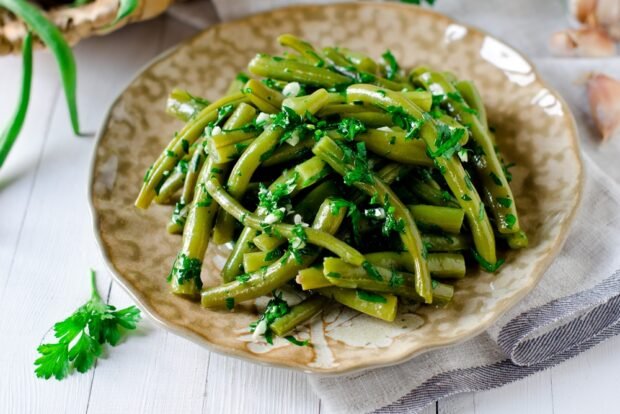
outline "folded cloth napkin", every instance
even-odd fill
[[[533,292],[492,326],[487,332],[464,343],[426,353],[400,365],[339,377],[310,377],[311,384],[321,399],[326,412],[343,414],[364,412],[393,413],[416,413],[439,399],[458,393],[494,388],[555,365],[620,332],[620,169],[615,166],[615,160],[620,153],[620,142],[610,142],[602,150],[593,136],[583,85],[575,85],[576,81],[589,71],[600,70],[611,74],[620,72],[620,59],[592,60],[550,59],[545,43],[550,33],[566,25],[566,1],[541,2],[537,0],[510,2],[499,0],[437,0],[436,9],[463,22],[481,27],[507,41],[533,58],[539,70],[566,98],[576,116],[583,140],[586,180],[582,205],[564,248]],[[211,0],[218,17],[225,20],[283,5],[309,1],[271,0]]]

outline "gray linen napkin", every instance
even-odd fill
[[[527,0],[508,2],[501,0],[437,0],[436,9],[465,23],[481,27],[507,41],[531,57],[544,77],[564,95],[575,114],[583,140],[584,160],[587,177],[581,209],[564,248],[533,292],[504,316],[485,333],[462,344],[429,352],[397,366],[372,370],[341,377],[310,377],[309,381],[320,398],[326,412],[347,414],[364,412],[395,413],[415,413],[437,400],[457,393],[483,390],[500,386],[555,365],[620,332],[620,169],[615,164],[620,152],[620,140],[600,146],[593,136],[584,87],[577,82],[586,72],[599,70],[616,76],[620,75],[620,59],[591,60],[551,59],[545,46],[549,34],[566,26],[566,0],[549,1]],[[226,20],[292,3],[324,3],[330,1],[252,0],[211,0],[220,19]]]

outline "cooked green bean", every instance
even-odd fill
[[[453,154],[449,157],[445,153],[434,157],[437,166],[442,173],[447,183],[467,217],[471,228],[476,249],[480,255],[489,263],[496,263],[495,239],[490,223],[478,194],[457,156]],[[347,99],[351,101],[360,101],[378,105],[386,109],[399,108],[416,123],[423,122],[419,127],[421,138],[426,142],[428,150],[434,155],[439,149],[436,143],[438,134],[434,123],[424,117],[423,112],[408,100],[391,91],[381,91],[376,87],[368,85],[354,85],[347,88]]]
[[[171,92],[166,111],[187,122],[148,171],[135,205],[146,209],[154,198],[159,204],[179,197],[167,227],[171,234],[183,233],[183,244],[170,273],[172,291],[196,299],[201,287],[201,264],[210,238],[217,244],[234,243],[221,273],[223,283],[200,291],[202,306],[234,308],[235,304],[272,293],[264,314],[249,330],[271,342],[271,334],[284,335],[334,302],[387,321],[394,320],[399,302],[444,306],[455,298],[454,287],[440,281],[465,278],[468,259],[475,259],[487,272],[495,272],[505,260],[497,258],[496,237],[505,241],[499,244],[513,249],[527,247],[527,235],[521,230],[504,166],[486,117],[486,108],[474,84],[448,72],[434,72],[421,65],[407,74],[388,49],[377,62],[364,54],[337,47],[316,48],[311,44],[288,33],[277,38],[280,44],[291,49],[280,56],[259,54],[248,64],[251,73],[268,77],[252,79],[241,73],[233,80],[225,97],[210,104],[182,89]],[[307,299],[294,306],[276,292],[302,288]],[[468,174],[475,169],[476,181]]]
[[[365,268],[358,266],[353,266],[339,259],[331,257],[326,257],[323,262],[323,274],[328,281],[335,286],[352,289],[362,289],[374,292],[389,293],[418,302],[425,302],[422,298],[409,287],[414,283],[415,275],[411,273],[407,273],[377,266],[374,266],[375,276],[371,277]],[[452,299],[453,293],[453,287],[439,282],[435,281],[432,283],[433,289],[433,305],[445,305]]]
[[[461,254],[455,253],[430,253],[428,256],[429,269],[432,275],[441,278],[460,278],[464,277],[466,271],[464,258]],[[408,260],[405,254],[401,252],[378,252],[365,255],[366,259],[373,265],[390,269],[402,269],[411,272],[415,271]]]
[[[292,307],[288,313],[281,317],[276,319],[270,326],[271,330],[278,336],[283,336],[294,329],[296,327],[311,319],[322,311],[328,302],[327,298],[315,295]]]
[[[186,153],[188,148],[195,142],[208,124],[217,120],[218,114],[218,109],[227,105],[236,105],[248,99],[241,93],[236,93],[225,97],[213,103],[206,107],[191,120],[186,125],[171,141],[163,152],[152,166],[148,169],[144,178],[144,182],[135,203],[136,207],[146,209],[157,194],[157,188],[176,163],[179,158]]]
[[[446,232],[459,234],[464,218],[464,212],[459,208],[457,208],[423,205],[410,205],[408,207],[416,221],[426,226],[436,227]]]
[[[206,184],[212,181],[217,183],[221,182],[224,165],[216,164],[208,157],[200,173],[197,189],[192,200],[183,233],[183,241],[182,248],[175,260],[170,275],[170,281],[173,293],[189,296],[197,296],[202,286],[200,274],[202,261],[208,245],[213,224],[218,208],[218,204],[214,202],[212,197],[207,192]]]
[[[319,294],[332,299],[350,308],[369,315],[386,321],[391,322],[395,319],[397,308],[397,297],[389,293],[373,294],[360,290],[348,289],[333,287],[326,287],[316,290]]]
[[[316,67],[312,65],[291,61],[286,61],[282,59],[263,54],[259,54],[249,62],[249,70],[256,75],[279,79],[290,82],[298,82],[314,86],[330,88],[342,84],[350,83],[349,78],[331,71],[325,68]]]
[[[232,298],[237,303],[264,295],[294,278],[298,271],[310,265],[318,256],[320,250],[314,249],[296,259],[293,255],[285,255],[265,269],[252,273],[246,278],[239,277],[235,280],[218,286],[205,289],[201,295],[201,304],[206,307],[224,307],[228,298]],[[326,231],[338,228],[344,217],[344,208],[338,208],[337,214],[324,215],[319,213],[312,226],[313,230],[329,235]],[[328,200],[322,206],[320,210],[326,210],[332,212],[334,203]]]
[[[410,254],[416,270],[415,290],[428,303],[432,303],[432,294],[427,263],[425,257],[425,250],[417,227],[411,214],[390,188],[370,171],[366,171],[367,181],[356,180],[352,184],[370,196],[376,196],[383,203],[383,207],[388,210],[388,202],[393,208],[393,220],[402,224],[398,230],[400,236],[407,250]],[[354,171],[356,167],[349,164],[345,158],[345,153],[335,142],[328,137],[324,137],[313,147],[313,152],[329,164],[335,171],[344,176]]]
[[[175,88],[169,95],[166,104],[166,112],[171,115],[183,121],[187,122],[204,108],[209,105],[208,101],[202,98],[196,97],[192,95],[186,90]]]
[[[205,185],[209,193],[217,202],[220,206],[241,223],[256,230],[264,230],[266,224],[261,218],[245,209],[240,203],[223,189],[222,185],[215,180],[208,180]],[[304,230],[308,243],[328,250],[342,258],[349,263],[360,265],[364,262],[364,258],[361,253],[344,242],[328,233],[311,228],[308,228]],[[296,237],[295,232],[295,226],[287,224],[271,224],[272,231],[290,239]]]
[[[476,112],[470,109],[458,91],[442,74],[435,72],[426,72],[419,76],[420,81],[429,89],[437,91],[436,94],[442,95],[442,100],[446,102],[450,112],[459,117],[461,123],[468,125],[473,139],[477,145],[474,150],[473,163],[484,188],[488,191],[489,196],[485,198],[494,215],[497,228],[500,233],[517,233],[520,229],[514,198],[492,140],[487,130],[480,121]],[[484,257],[488,261],[495,262]]]

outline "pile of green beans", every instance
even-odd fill
[[[249,64],[249,71],[263,80],[239,73],[224,96],[211,103],[178,89],[171,92],[166,111],[186,123],[147,172],[135,206],[146,209],[151,203],[176,203],[167,231],[182,234],[183,244],[168,276],[172,292],[200,301],[204,307],[234,309],[236,304],[266,295],[273,295],[263,315],[249,329],[271,343],[273,335],[284,336],[325,309],[331,301],[386,321],[393,321],[400,303],[448,307],[454,294],[453,281],[466,277],[466,256],[489,272],[496,272],[504,261],[498,258],[498,243],[510,249],[527,247],[527,237],[521,228],[510,186],[510,174],[497,148],[479,92],[472,82],[458,80],[455,75],[418,66],[406,75],[388,50],[380,63],[363,54],[333,47],[320,50],[291,35],[281,35],[278,41],[293,50],[282,57],[259,54]],[[221,273],[222,283],[217,286],[202,286],[201,266],[209,242],[233,246]],[[291,307],[281,293],[293,289],[303,300]]]

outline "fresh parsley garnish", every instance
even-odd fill
[[[353,141],[357,135],[366,131],[367,129],[365,125],[359,120],[352,118],[343,118],[339,123],[337,127],[338,131],[343,135],[345,139],[349,141]]]
[[[356,292],[358,297],[362,300],[375,303],[387,303],[387,299],[382,295],[367,291],[359,289],[357,289]]]
[[[395,218],[395,208],[391,204],[387,193],[384,198],[384,203],[383,203],[385,214],[385,220],[383,225],[382,230],[383,235],[388,236],[390,232],[394,231],[398,233],[403,233],[405,228],[405,224],[403,218]]]
[[[53,325],[54,335],[58,342],[41,344],[37,349],[40,355],[35,361],[35,373],[37,377],[48,379],[52,377],[60,380],[66,377],[73,368],[82,374],[92,368],[103,350],[102,345],[108,343],[113,346],[119,343],[125,330],[134,330],[140,318],[140,312],[134,305],[117,311],[114,306],[105,303],[98,292],[96,286],[96,273],[91,269],[91,298],[66,319]]]
[[[193,281],[198,289],[202,289],[202,281],[200,276],[202,263],[198,258],[191,258],[184,253],[180,253],[175,260],[171,271],[168,277],[169,281],[173,279],[180,285]]]
[[[389,283],[390,288],[395,289],[403,285],[404,283],[404,278],[401,274],[396,271],[392,269],[390,278]]]
[[[495,272],[504,264],[505,260],[503,259],[498,259],[495,263],[491,263],[487,261],[478,253],[476,249],[472,248],[471,252],[476,261],[479,263],[482,268],[488,272],[493,273]]]
[[[362,266],[366,272],[371,278],[375,280],[382,281],[383,277],[371,263],[367,261],[365,261],[362,265]]]
[[[263,313],[258,320],[250,324],[250,331],[259,333],[264,336],[266,340],[269,344],[273,344],[272,333],[270,326],[275,320],[289,313],[290,309],[286,301],[282,299],[282,292],[275,293],[274,291],[273,297],[268,303]]]
[[[389,80],[393,80],[398,73],[399,69],[400,69],[396,59],[393,55],[390,50],[386,50],[386,52],[382,54],[382,58],[383,58],[386,64],[386,78]]]
[[[393,124],[397,126],[406,131],[405,140],[410,140],[414,138],[419,138],[419,133],[421,128],[424,123],[423,119],[418,120],[414,118],[405,112],[403,108],[399,106],[387,106],[386,111],[391,115]]]
[[[309,340],[305,340],[301,341],[297,339],[293,336],[292,335],[288,335],[284,337],[287,340],[297,346],[308,346],[309,344]]]

